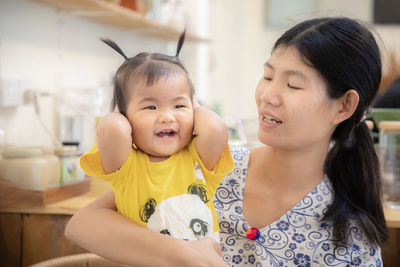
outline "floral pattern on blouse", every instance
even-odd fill
[[[242,206],[250,148],[233,147],[231,151],[235,164],[233,171],[225,177],[220,184],[214,197],[214,203],[219,219],[221,241],[224,261],[230,266],[299,266],[303,267],[316,266],[382,266],[380,246],[370,244],[355,220],[351,220],[349,241],[347,246],[335,246],[332,241],[332,226],[330,222],[320,221],[333,199],[333,192],[330,181],[327,177],[309,193],[294,207],[274,222],[260,230],[260,237],[255,240],[246,239],[246,230],[251,227],[245,220]]]

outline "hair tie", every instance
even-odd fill
[[[177,49],[175,57],[178,58],[185,39],[185,37],[186,27],[181,35],[180,35],[177,47]]]
[[[356,125],[356,127],[357,127],[362,124],[362,123],[366,121],[366,110],[363,114],[362,118],[361,119]]]
[[[105,39],[101,38],[99,39],[108,45],[116,51],[121,55],[123,56],[125,60],[128,60],[128,58],[119,46],[113,41],[109,39]]]

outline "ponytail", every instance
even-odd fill
[[[354,118],[346,121],[338,126],[333,136],[334,144],[327,156],[325,163],[325,171],[332,183],[335,195],[332,205],[328,209],[324,216],[323,220],[329,220],[333,222],[333,235],[336,242],[340,244],[346,244],[349,233],[349,224],[350,218],[356,218],[359,222],[367,238],[372,242],[380,245],[387,240],[388,236],[382,205],[381,190],[381,179],[379,161],[368,129],[366,125],[365,121],[355,125],[348,125],[355,121]]]

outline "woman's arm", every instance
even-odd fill
[[[77,212],[68,223],[65,232],[66,237],[80,246],[103,257],[120,263],[140,266],[226,266],[221,257],[222,252],[219,244],[210,238],[190,242],[176,239],[170,237],[150,230],[131,221],[116,212],[116,208],[114,202],[114,193],[110,192]]]
[[[195,142],[195,146],[198,153],[201,159],[205,166],[208,170],[212,170],[220,157],[221,153],[223,152],[228,141],[228,132],[227,127],[224,121],[214,112],[206,108],[201,106],[194,102],[194,131],[196,136]]]

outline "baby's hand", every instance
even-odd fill
[[[113,112],[108,114],[101,119],[97,128],[97,135],[102,134],[105,132],[112,131],[116,131],[123,135],[129,134],[127,135],[131,136],[132,132],[132,129],[130,124],[127,118],[120,113],[118,112]]]
[[[119,169],[128,158],[132,145],[132,129],[128,119],[118,112],[112,112],[101,119],[101,120],[97,128],[97,143],[101,157],[103,168],[106,174],[111,173]]]

